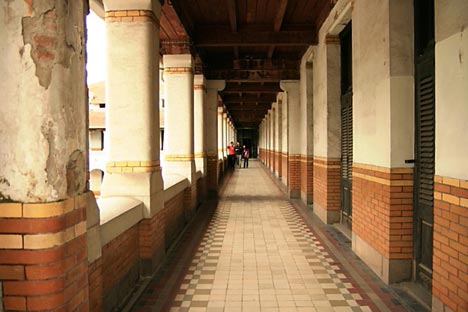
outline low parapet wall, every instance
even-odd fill
[[[167,250],[181,232],[191,216],[187,216],[184,197],[190,184],[186,178],[175,175],[164,175],[164,207],[148,220],[143,214],[144,206],[142,202],[133,198],[123,197],[112,197],[95,200],[93,196],[88,196],[87,211],[87,237],[88,275],[90,311],[112,311],[120,308],[136,288],[141,278],[152,274],[163,263]],[[193,183],[198,183],[199,174]],[[203,199],[197,198],[198,203]]]

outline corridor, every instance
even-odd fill
[[[407,298],[398,297],[396,289],[383,284],[349,249],[349,241],[332,226],[327,226],[312,218],[302,206],[288,200],[275,179],[259,161],[252,161],[249,169],[237,169],[225,179],[218,204],[203,234],[201,229],[200,215],[194,220],[169,256],[166,268],[147,285],[140,298],[129,310],[137,311],[323,311],[423,311],[421,307]]]

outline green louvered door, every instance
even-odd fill
[[[415,214],[414,225],[414,246],[415,280],[431,291],[432,283],[433,228],[434,177],[435,169],[435,70],[433,24],[433,1],[416,0],[415,5],[415,102],[415,159],[414,182],[414,210]]]
[[[341,68],[341,153],[340,176],[340,202],[341,210],[340,221],[350,229],[352,225],[352,205],[351,201],[352,181],[353,146],[353,127],[352,82],[352,26],[350,22],[343,30],[340,34]]]
[[[418,60],[416,79],[416,106],[415,110],[416,116],[416,138],[415,180],[415,199],[416,221],[415,234],[416,242],[415,246],[416,274],[416,278],[430,289],[432,273],[433,201],[434,184],[435,136],[435,108],[434,75],[434,59],[433,55],[426,55]]]

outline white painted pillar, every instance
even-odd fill
[[[219,173],[218,160],[219,130],[218,113],[218,92],[224,89],[225,85],[225,81],[219,80],[206,80],[206,88],[205,115],[205,139],[207,166],[206,168],[207,172],[207,188],[208,192],[217,192],[218,186],[218,177]]]
[[[228,126],[227,113],[223,111],[222,117],[223,123],[223,157],[226,158],[227,156],[227,152],[226,148],[229,143],[230,145],[230,142],[228,136]]]
[[[281,177],[282,173],[282,144],[281,146],[282,138],[282,127],[281,122],[282,122],[281,118],[282,114],[282,93],[277,96],[275,120],[275,151],[277,159],[276,162],[276,172],[275,172],[277,177]]]
[[[163,55],[165,82],[165,95],[166,99],[165,116],[165,166],[164,168],[167,172],[180,174],[186,177],[190,183],[194,182],[195,165],[194,158],[194,117],[193,68],[193,60],[191,54],[184,54],[180,55]]]
[[[302,58],[300,68],[300,108],[301,120],[300,125],[301,141],[300,145],[301,149],[301,158],[301,198],[304,203],[309,204],[313,204],[313,146],[314,138],[313,115],[313,68],[312,64],[314,47],[311,46],[307,51]],[[335,112],[327,111],[331,118],[335,117]],[[328,183],[331,179],[329,177],[327,181]]]
[[[284,98],[287,106],[288,116],[287,114],[288,122],[288,178],[289,176],[288,185],[288,193],[291,198],[300,198],[300,154],[301,150],[300,143],[300,126],[301,124],[299,82],[298,80],[285,80],[280,82],[281,89],[284,90]]]
[[[277,175],[277,156],[278,158],[277,151],[277,144],[276,146],[277,138],[277,102],[273,103],[272,104],[272,151],[273,149],[272,158],[272,169],[273,173]]]
[[[161,176],[159,157],[159,54],[159,27],[160,3],[156,1],[123,2],[118,0],[105,0],[106,21],[107,58],[106,93],[106,125],[108,153],[108,160],[101,192],[102,197],[117,196],[126,196],[142,200],[146,208],[144,212],[145,217],[149,217],[155,214],[163,205],[163,184]],[[125,13],[130,11],[137,12],[138,16],[127,18],[120,17],[118,12]]]
[[[84,20],[85,6],[83,1],[63,6],[64,10],[70,10],[72,13],[67,21],[66,13],[57,8],[53,12],[54,16],[46,16],[47,12],[43,7],[55,5],[53,1],[43,1],[43,5],[29,5],[25,2],[4,2],[0,24],[0,32],[2,61],[0,65],[2,76],[0,83],[0,93],[2,97],[0,107],[0,136],[2,144],[0,155],[0,201],[29,202],[46,202],[57,201],[84,192],[87,188],[86,184],[87,158],[88,151],[87,142],[87,104],[84,67],[85,63],[84,55],[77,52],[85,49],[83,37],[85,30]],[[49,29],[43,24],[42,18],[57,27],[70,27],[70,33],[65,34]]]
[[[195,75],[194,78],[194,147],[195,161],[196,171],[200,171],[204,177],[206,174],[206,134],[208,129],[205,126],[205,121],[206,115],[204,111],[206,108],[205,102],[206,98],[206,94],[205,77],[202,75]]]
[[[287,99],[285,96],[284,92],[281,93],[282,99],[282,103],[281,112],[282,110],[281,119],[282,137],[281,148],[283,155],[286,159],[285,163],[286,165],[282,167],[282,176],[281,181],[282,179],[283,184],[287,185],[288,181],[288,169],[289,167],[287,162],[287,158],[289,153],[288,149],[289,143],[289,135],[288,114],[288,110]]]
[[[267,167],[270,167],[271,165],[271,121],[271,110],[272,109],[268,110],[266,120],[266,131],[267,135],[266,140],[266,146],[267,154],[266,161]]]
[[[224,146],[224,134],[223,111],[223,107],[218,105],[217,110],[218,130],[218,158],[221,160],[225,159],[224,158],[224,150],[227,146]]]

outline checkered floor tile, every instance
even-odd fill
[[[216,212],[209,226],[174,299],[169,311],[372,311],[368,306],[360,306],[356,300],[362,299],[360,294],[352,291],[354,287],[309,228],[293,207],[257,166],[247,169],[239,169],[230,181]]]

